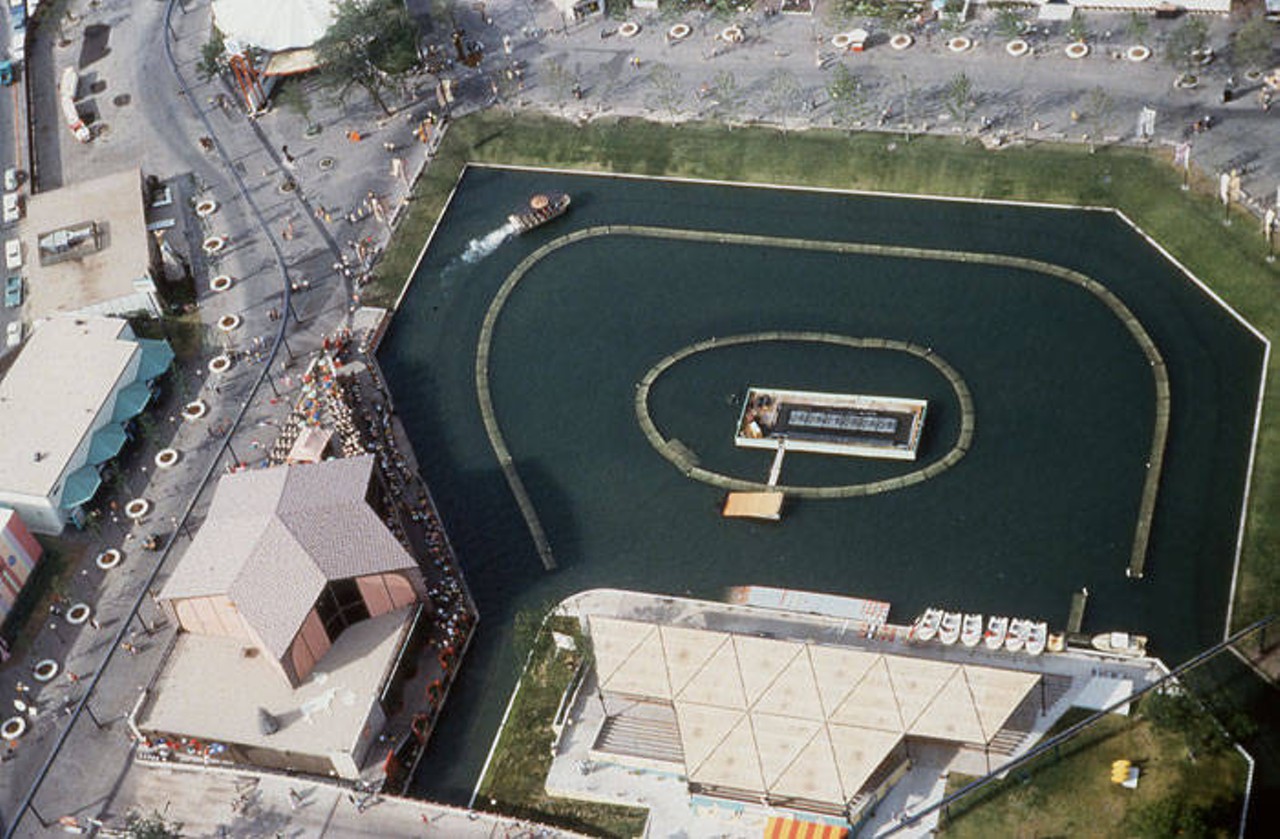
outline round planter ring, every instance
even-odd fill
[[[206,255],[211,256],[221,252],[225,248],[227,241],[226,237],[222,236],[210,236],[205,239],[202,244],[202,249]]]
[[[33,669],[33,678],[37,681],[43,683],[47,683],[57,676],[60,669],[59,663],[51,659],[44,659],[37,663]]]
[[[1007,53],[1011,56],[1016,58],[1024,56],[1030,52],[1030,45],[1023,39],[1017,38],[1008,42],[1005,48]]]
[[[165,448],[158,452],[154,459],[155,465],[161,469],[168,469],[175,465],[180,460],[181,456],[177,449],[171,448]]]
[[[947,47],[950,51],[958,53],[969,50],[972,46],[972,42],[969,38],[962,36],[958,36],[950,39],[947,43]]]
[[[110,548],[99,553],[95,560],[96,566],[103,570],[109,570],[119,565],[123,558],[122,552],[116,548]]]
[[[228,275],[218,275],[211,279],[210,284],[211,291],[216,292],[223,292],[228,290],[232,287],[234,280]]]
[[[1065,53],[1068,58],[1075,60],[1081,59],[1087,56],[1090,50],[1087,44],[1080,42],[1076,42],[1069,45],[1065,48]]]
[[[721,33],[721,38],[728,43],[739,43],[743,41],[744,37],[744,33],[740,26],[733,25],[724,29]]]
[[[241,326],[242,322],[241,316],[237,314],[228,314],[222,316],[217,323],[218,328],[224,332],[232,332]]]
[[[135,498],[126,503],[124,509],[124,513],[127,517],[136,521],[141,519],[147,515],[153,508],[152,502],[144,498]]]
[[[16,716],[8,719],[2,724],[0,724],[0,737],[7,741],[13,741],[18,739],[25,733],[27,726],[26,719]]]
[[[1212,48],[1207,47],[1191,51],[1191,58],[1200,66],[1206,66],[1214,61],[1216,54]]]
[[[895,50],[905,50],[914,44],[914,37],[905,33],[900,33],[895,35],[891,38],[889,43],[891,48]]]
[[[690,25],[683,23],[677,23],[668,30],[667,36],[670,41],[681,41],[688,37],[692,31]]]
[[[66,611],[65,616],[67,623],[74,625],[82,625],[88,620],[92,612],[91,608],[88,604],[82,603],[76,603]]]
[[[626,21],[619,26],[618,33],[622,38],[632,38],[640,32],[640,25],[632,21]]]
[[[207,218],[216,212],[218,208],[217,202],[210,199],[205,199],[196,204],[195,211],[196,215],[201,218]]]
[[[328,171],[332,169],[336,162],[334,158],[326,156],[322,158],[318,161],[318,168],[323,171]]]
[[[195,400],[184,405],[181,412],[184,419],[189,421],[203,418],[208,413],[208,404],[203,400]]]
[[[1135,45],[1127,49],[1125,55],[1127,61],[1138,63],[1146,61],[1151,55],[1151,51],[1148,47],[1141,45]]]
[[[851,36],[847,33],[839,33],[832,37],[831,42],[832,46],[841,50],[847,50],[852,42]]]
[[[223,373],[230,369],[232,362],[230,356],[223,354],[219,354],[210,360],[208,367],[209,372],[216,374]]]
[[[1175,80],[1174,84],[1175,88],[1188,90],[1198,88],[1199,81],[1197,76],[1193,74],[1184,74],[1179,75]]]

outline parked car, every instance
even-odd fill
[[[5,260],[7,269],[11,271],[16,271],[22,267],[22,251],[20,239],[8,239],[5,244]]]
[[[4,194],[3,203],[3,223],[10,224],[17,222],[21,216],[21,207],[20,194],[17,192],[8,192]]]
[[[4,293],[4,308],[14,308],[22,305],[24,288],[22,276],[12,275],[7,278]]]
[[[23,323],[19,320],[8,323],[6,330],[6,346],[11,348],[17,346],[21,343],[23,336]]]

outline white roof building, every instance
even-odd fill
[[[214,23],[227,40],[241,46],[253,46],[269,52],[284,51],[311,47],[327,32],[335,18],[334,0],[275,0],[265,3],[260,0],[214,0],[212,7]]]
[[[0,383],[0,488],[0,504],[15,509],[33,532],[59,534],[69,519],[79,521],[81,506],[91,500],[101,482],[99,468],[117,454],[128,437],[128,422],[145,408],[151,397],[150,383],[167,369],[174,355],[165,342],[137,339],[127,321],[116,318],[62,315],[39,323]]]

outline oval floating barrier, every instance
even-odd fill
[[[122,552],[116,548],[110,548],[99,553],[95,560],[97,567],[103,570],[109,570],[119,565],[123,558]]]

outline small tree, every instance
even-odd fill
[[[904,136],[907,141],[912,140],[913,125],[918,116],[920,97],[920,88],[914,79],[906,74],[902,74],[899,79],[902,96],[902,111],[904,131]]]
[[[1114,100],[1103,87],[1097,86],[1091,90],[1088,99],[1085,116],[1091,127],[1089,138],[1089,150],[1092,155],[1096,150],[1096,143],[1104,137],[1106,132],[1110,130],[1111,122],[1114,112]]]
[[[967,139],[969,123],[977,104],[974,95],[972,82],[966,74],[961,71],[947,83],[945,105],[948,112],[961,127],[963,136]]]
[[[826,91],[832,103],[834,117],[837,124],[848,127],[865,116],[869,103],[861,82],[844,64],[838,64]]]
[[[221,32],[215,28],[212,33],[209,41],[202,45],[200,51],[200,59],[196,66],[197,73],[203,81],[207,81],[219,75],[226,69],[227,63],[225,41]]]
[[[788,117],[800,100],[802,91],[794,73],[785,68],[775,68],[769,75],[768,82],[767,103],[771,109],[780,114],[783,133],[786,137],[789,129]]]
[[[1131,13],[1127,29],[1129,34],[1135,42],[1142,43],[1149,31],[1150,23],[1146,15],[1137,11]]]
[[[322,84],[335,90],[341,98],[354,86],[363,88],[386,116],[392,114],[382,94],[417,64],[416,27],[404,6],[396,0],[342,0],[337,5],[333,24],[316,45],[321,70],[319,78]]]
[[[746,99],[745,93],[738,84],[735,75],[730,71],[722,71],[716,74],[711,86],[712,94],[715,98],[714,108],[717,115],[724,119],[727,127],[732,131],[732,120],[739,112]]]
[[[1259,16],[1254,16],[1237,31],[1232,50],[1232,60],[1234,65],[1243,69],[1265,69],[1270,63],[1273,52],[1273,24]]]
[[[1020,11],[1009,7],[1001,7],[997,13],[996,20],[996,31],[1004,37],[1013,38],[1020,36],[1023,32],[1025,25],[1025,21]]]
[[[1188,70],[1196,64],[1195,55],[1205,48],[1208,32],[1206,23],[1198,17],[1190,17],[1171,34],[1166,44],[1165,55],[1168,62],[1179,69]]]
[[[124,834],[131,839],[179,839],[183,825],[178,822],[168,822],[162,814],[156,811],[146,815],[136,812],[130,812],[126,818]]]
[[[317,133],[318,126],[313,123],[310,117],[312,110],[310,98],[299,79],[288,79],[283,83],[277,98],[287,107],[299,115],[306,124],[305,133],[309,136]]]
[[[1079,12],[1075,12],[1072,16],[1068,25],[1067,33],[1069,38],[1074,42],[1084,42],[1089,38],[1090,34],[1085,19]]]
[[[675,120],[678,116],[686,98],[686,92],[684,88],[681,74],[666,64],[656,64],[652,69],[647,78],[648,82],[653,86],[651,101],[655,107],[665,110],[671,119]]]

